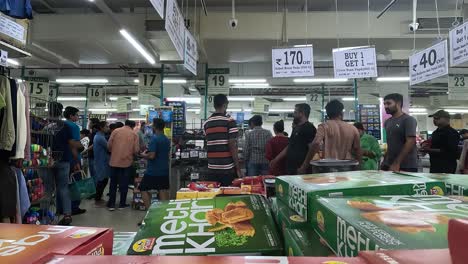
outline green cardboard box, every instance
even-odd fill
[[[440,181],[444,181],[446,186],[446,195],[464,196],[468,196],[468,179],[467,175],[455,174],[430,173],[406,173],[405,171],[404,175],[405,174],[412,176],[423,177],[431,179]]]
[[[302,229],[288,229],[290,228],[284,230],[284,237],[285,255],[290,256],[314,256],[319,257],[336,256],[327,245],[321,242],[321,238],[312,230],[306,231]]]
[[[416,195],[420,194],[425,195],[430,194],[445,195],[445,186],[444,182],[420,177],[414,177],[387,172],[379,171],[353,171],[351,172],[342,172],[294,176],[285,176],[277,177],[276,182],[276,188],[277,198],[294,210],[301,216],[307,220],[311,219],[312,209],[312,204],[317,196],[339,197],[346,196],[381,195]]]
[[[468,218],[468,203],[460,199],[452,198],[447,196],[425,195],[410,196],[402,195],[388,195],[384,196],[372,196],[341,198],[319,198],[316,202],[316,208],[313,215],[317,220],[314,228],[319,235],[324,238],[330,248],[339,256],[357,256],[359,251],[365,251],[383,249],[391,250],[412,249],[439,249],[448,247],[447,237],[448,221],[452,218]]]
[[[283,233],[284,234],[285,229],[308,229],[312,230],[312,226],[310,226],[304,218],[299,215],[286,204],[279,200],[277,200],[278,211],[277,216],[277,221],[278,225]]]
[[[114,232],[113,244],[113,248],[112,255],[127,255],[127,252],[133,241],[136,235],[136,232]]]
[[[146,216],[128,252],[129,255],[209,255],[232,254],[257,255],[279,255],[282,251],[282,245],[268,204],[264,197],[255,195],[235,196],[217,197],[206,199],[190,200],[176,200],[152,206]]]

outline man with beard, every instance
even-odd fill
[[[384,126],[386,131],[388,148],[384,160],[382,167],[382,170],[399,172],[397,171],[417,172],[417,160],[416,133],[417,121],[412,117],[406,114],[402,111],[403,101],[403,95],[395,93],[385,96],[384,103],[386,113],[393,116],[385,122]]]
[[[271,161],[271,167],[276,167],[280,161],[286,159],[286,171],[288,175],[297,175],[299,169],[303,163],[309,150],[309,144],[313,142],[317,131],[314,125],[308,121],[311,109],[308,104],[303,103],[295,105],[294,116],[294,124],[295,126],[290,138],[289,144],[275,159]]]

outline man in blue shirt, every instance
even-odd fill
[[[147,191],[154,190],[158,191],[160,200],[169,200],[169,165],[170,145],[170,141],[164,134],[165,123],[162,119],[156,118],[153,121],[153,129],[154,133],[149,144],[148,150],[141,154],[142,157],[148,160],[147,169],[139,188],[142,192],[142,196],[146,209],[149,209],[151,202],[151,194]]]

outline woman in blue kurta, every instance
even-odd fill
[[[110,155],[107,146],[107,142],[106,135],[109,131],[109,127],[107,121],[101,121],[96,125],[97,133],[94,139],[93,147],[94,153],[94,163],[97,183],[96,190],[96,194],[95,199],[96,205],[104,206],[105,204],[102,198],[103,193],[106,186],[108,182],[110,170],[109,163]]]

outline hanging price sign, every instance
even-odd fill
[[[30,96],[33,98],[42,100],[45,102],[49,100],[49,80],[48,78],[36,77],[24,77],[25,81],[30,93]]]
[[[276,48],[272,50],[272,72],[274,78],[289,77],[310,77],[314,76],[313,53],[313,47],[312,46],[308,47],[300,47],[280,48]]]
[[[213,95],[222,94],[229,95],[229,90],[230,86],[229,81],[229,75],[230,71],[229,68],[221,68],[217,69],[208,69],[208,95]]]
[[[463,63],[468,61],[468,22],[467,22],[449,31],[450,45],[450,55],[451,55],[450,59],[451,63],[450,63],[452,67]]]
[[[377,71],[376,52],[374,47],[351,47],[347,48],[343,48],[333,49],[334,77],[337,78],[360,78],[377,77]]]
[[[444,40],[424,50],[420,51],[409,57],[410,85],[414,85],[420,83],[434,79],[448,74],[448,59],[447,44],[447,40]]]
[[[93,102],[101,102],[103,97],[103,89],[105,88],[99,87],[91,87],[87,89],[87,97],[88,101]]]

